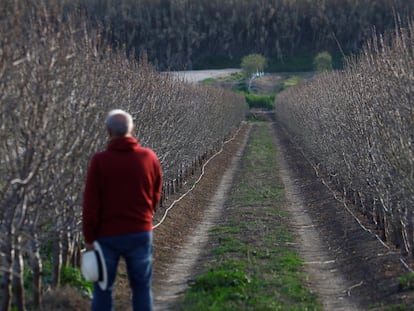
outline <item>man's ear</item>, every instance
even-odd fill
[[[109,129],[107,129],[108,136],[111,138],[113,135],[111,130]]]

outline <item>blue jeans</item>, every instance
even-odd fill
[[[134,311],[148,311],[152,310],[152,291],[151,287],[152,277],[152,232],[138,233],[100,238],[97,239],[101,247],[104,254],[107,267],[108,281],[107,289],[103,292],[96,282],[94,285],[94,292],[92,302],[92,311],[113,311],[114,307],[112,294],[117,271],[118,262],[121,256],[125,259],[129,281],[132,292],[132,302]]]

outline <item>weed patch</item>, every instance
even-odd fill
[[[298,85],[301,81],[303,79],[299,76],[294,75],[282,82],[281,87],[282,85],[282,90],[286,89],[286,88]]]
[[[414,273],[409,273],[404,275],[399,278],[399,289],[403,291],[412,290],[414,289]]]

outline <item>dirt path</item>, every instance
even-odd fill
[[[335,267],[335,259],[326,252],[320,235],[306,211],[306,207],[303,203],[303,197],[296,185],[285,158],[288,151],[282,145],[280,139],[275,131],[275,142],[278,152],[278,159],[280,167],[280,173],[284,183],[288,202],[287,208],[291,214],[293,231],[297,234],[298,248],[305,262],[306,272],[313,290],[317,292],[321,299],[323,305],[326,310],[359,310],[358,306],[347,294],[353,284],[345,281]],[[154,293],[155,301],[155,310],[171,310],[182,292],[186,289],[188,282],[193,279],[197,264],[200,260],[199,256],[208,245],[208,230],[216,223],[225,202],[225,197],[229,188],[250,131],[245,131],[243,140],[238,139],[238,150],[232,157],[221,179],[217,184],[218,186],[199,224],[195,225],[188,237],[178,248],[179,250],[176,256],[165,269],[164,279],[157,280]],[[180,204],[183,206],[187,205],[186,199]],[[221,158],[216,161],[223,163]]]
[[[297,238],[296,246],[305,263],[305,271],[310,288],[318,294],[325,310],[383,310],[388,306],[412,300],[412,292],[402,292],[398,286],[398,277],[406,272],[401,266],[398,251],[384,248],[375,238],[361,228],[354,219],[333,196],[315,175],[313,170],[300,153],[291,143],[279,126],[273,123],[274,137],[281,177],[284,183],[288,204],[286,208],[291,214],[291,227]],[[205,176],[197,187],[171,211],[166,223],[155,230],[154,284],[155,310],[180,310],[174,304],[190,282],[196,276],[197,268],[204,263],[200,255],[209,246],[208,230],[215,223],[219,216],[249,134],[249,126],[245,126],[233,142],[228,144],[222,153],[207,166]]]
[[[335,258],[328,254],[325,250],[326,245],[321,242],[322,238],[316,229],[310,217],[307,213],[302,194],[295,183],[295,179],[292,174],[285,158],[288,151],[283,146],[275,131],[275,143],[278,151],[277,156],[280,167],[280,173],[284,183],[287,197],[289,203],[287,207],[292,216],[292,227],[297,236],[297,247],[305,262],[306,272],[313,290],[318,293],[323,305],[326,310],[359,310],[358,306],[347,294],[350,288],[354,285],[344,280],[339,272],[335,267]],[[229,163],[217,184],[219,185],[212,197],[208,202],[208,206],[198,224],[176,250],[177,257],[164,267],[164,272],[161,279],[157,278],[154,292],[155,302],[155,310],[172,310],[175,302],[186,288],[189,281],[193,279],[197,264],[201,265],[199,256],[208,245],[208,231],[217,220],[225,203],[225,198],[231,184],[238,163],[245,146],[249,131],[245,131],[242,138],[234,142],[239,146],[234,154],[226,154],[232,161],[217,158],[217,162],[225,162]],[[181,208],[189,205],[186,199],[181,204]]]

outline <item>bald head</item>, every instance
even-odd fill
[[[128,113],[120,109],[116,109],[109,112],[108,116],[106,120],[106,127],[108,131],[111,136],[120,137],[126,136],[132,134],[133,127],[133,123],[132,116]]]

